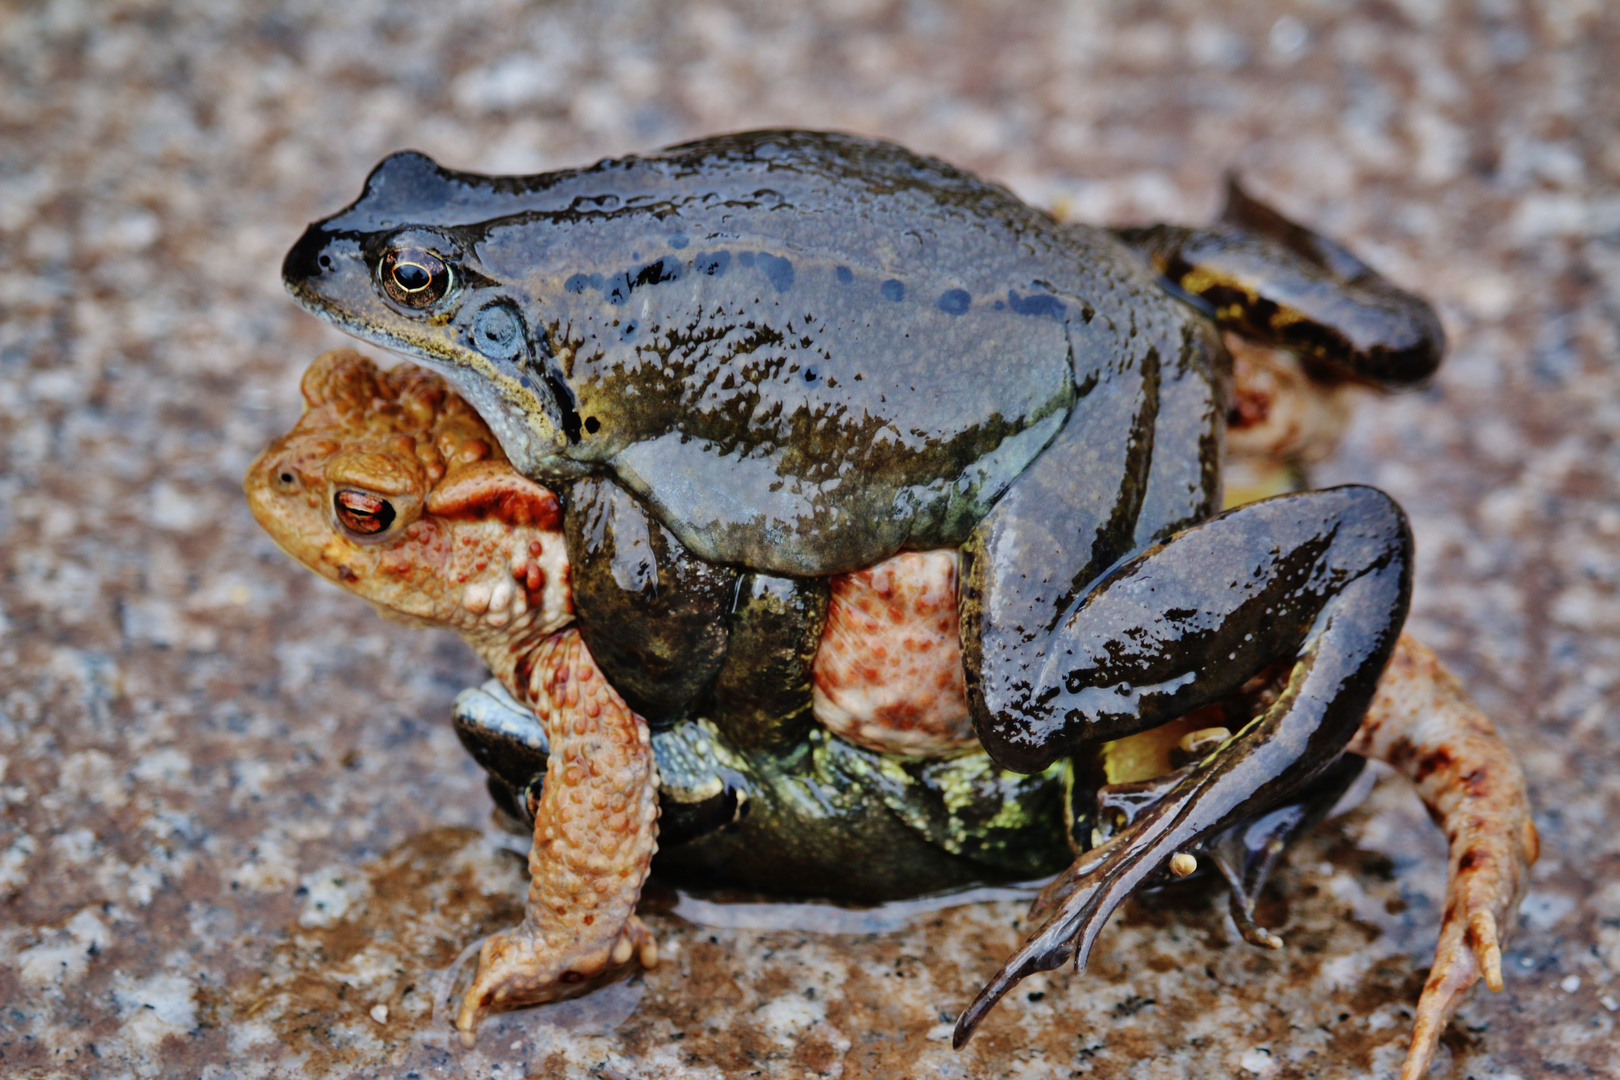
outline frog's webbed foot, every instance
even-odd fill
[[[956,1047],[965,1043],[980,1020],[1013,985],[1037,971],[1052,970],[1073,959],[1082,971],[1097,933],[1127,891],[1111,904],[1104,893],[1110,876],[1118,874],[1150,842],[1138,830],[1155,831],[1159,799],[1197,774],[1195,765],[1152,780],[1116,785],[1099,793],[1099,820],[1107,820],[1109,810],[1129,816],[1123,825],[1046,886],[1029,909],[1031,919],[1046,919],[1041,927],[1003,967],[959,1018],[954,1038]],[[1253,921],[1254,904],[1286,846],[1326,815],[1365,766],[1365,758],[1345,754],[1324,772],[1294,801],[1179,847],[1162,868],[1143,876],[1140,885],[1152,886],[1189,873],[1207,859],[1230,885],[1230,911],[1241,934],[1248,943],[1271,950],[1282,947],[1282,939]]]
[[[490,1012],[571,997],[626,972],[638,961],[649,968],[657,963],[657,945],[633,912],[657,845],[657,778],[647,726],[602,677],[576,631],[567,629],[542,642],[532,659],[533,685],[523,689],[546,730],[549,746],[545,783],[534,811],[534,839],[529,858],[531,879],[524,920],[518,927],[492,935],[481,948],[478,971],[462,1002],[455,1025],[469,1045],[480,1020]]]
[[[1187,855],[1220,831],[1299,792],[1333,763],[1354,733],[1397,638],[1410,595],[1410,535],[1403,516],[1388,497],[1370,488],[1348,487],[1281,497],[1240,507],[1157,543],[1114,568],[1056,624],[1042,647],[1044,670],[969,668],[970,696],[983,745],[1004,766],[1028,771],[1088,744],[1147,729],[1234,693],[1249,677],[1281,659],[1289,670],[1280,695],[1113,839],[1084,857],[1050,888],[1047,920],[961,1016],[955,1038],[959,1046],[995,1001],[1022,977],[1072,960],[1082,969],[1103,923],[1131,892],[1165,870],[1185,872]],[[1012,701],[1021,687],[1025,704],[997,710],[986,704]]]
[[[1482,977],[1493,991],[1502,988],[1501,949],[1528,884],[1529,868],[1539,854],[1539,844],[1520,767],[1488,719],[1473,705],[1430,650],[1403,634],[1351,749],[1388,762],[1413,782],[1431,815],[1447,835],[1450,854],[1447,895],[1436,957],[1418,1003],[1410,1048],[1400,1080],[1416,1080],[1426,1072],[1436,1052],[1441,1033],[1469,989]]]
[[[1346,753],[1294,799],[1232,825],[1181,850],[1181,859],[1143,881],[1145,887],[1156,887],[1175,877],[1204,872],[1204,867],[1213,867],[1229,886],[1229,910],[1239,933],[1249,944],[1269,949],[1282,948],[1283,939],[1255,921],[1253,908],[1285,850],[1326,815],[1363,770],[1366,759]],[[1097,847],[1123,831],[1193,770],[1189,765],[1150,779],[1105,785],[1097,791],[1093,838]],[[1030,919],[1042,919],[1078,885],[1073,867],[1044,889],[1030,910]],[[1182,740],[1181,751],[1200,758],[1231,737],[1226,728],[1206,728],[1194,732]]]
[[[1365,767],[1365,758],[1345,753],[1312,783],[1299,799],[1225,829],[1206,845],[1206,856],[1229,885],[1229,910],[1242,937],[1250,944],[1269,949],[1282,948],[1283,940],[1269,929],[1259,926],[1254,919],[1254,906],[1283,853],[1298,838],[1324,818]]]

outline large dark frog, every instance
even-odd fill
[[[1266,670],[1280,689],[1253,718],[1139,801],[1121,832],[1077,858],[1045,893],[1046,922],[960,1018],[958,1043],[1017,978],[1086,956],[1104,921],[1129,892],[1248,819],[1307,797],[1342,757],[1395,645],[1410,598],[1411,536],[1398,506],[1367,486],[1298,493],[1222,512],[1219,469],[1229,362],[1218,327],[1293,350],[1326,376],[1393,385],[1432,373],[1444,347],[1434,313],[1335,246],[1238,195],[1218,227],[1110,231],[1060,224],[991,183],[884,142],[799,131],[725,136],[577,170],[507,179],[452,172],[413,152],[385,159],[353,206],[311,227],[285,259],[284,281],[301,304],[344,329],[443,370],[489,421],[515,467],[560,494],[580,632],[610,683],[656,728],[678,727],[700,708],[734,744],[784,752],[805,742],[808,657],[828,577],[910,549],[959,547],[963,669],[975,733],[998,766],[1029,774],[1226,699]]]

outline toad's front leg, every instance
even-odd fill
[[[531,686],[517,686],[545,727],[550,749],[539,805],[534,808],[534,839],[529,858],[531,881],[521,925],[492,935],[482,945],[477,973],[461,1004],[456,1025],[470,1046],[479,1021],[488,1013],[571,997],[618,976],[638,961],[647,968],[657,964],[657,942],[633,913],[657,846],[657,777],[647,725],[603,678],[576,630],[559,631],[539,644],[528,665]]]
[[[1388,497],[1369,487],[1345,487],[1252,503],[1175,534],[1117,566],[1028,650],[1042,659],[1024,668],[1001,668],[968,659],[970,698],[981,740],[994,758],[1017,770],[1033,770],[1085,745],[1150,728],[1234,692],[1252,674],[1282,659],[1292,667],[1278,700],[1210,755],[1124,831],[1059,877],[1043,897],[1054,913],[960,1016],[954,1040],[959,1047],[998,998],[1026,975],[1074,960],[1081,968],[1104,922],[1132,890],[1179,853],[1225,826],[1297,792],[1337,758],[1358,727],[1404,622],[1410,591],[1411,540],[1404,516]],[[985,704],[1023,693],[1022,707],[997,713]],[[966,577],[993,591],[996,578],[970,570]],[[965,612],[994,599],[981,594],[964,602]]]

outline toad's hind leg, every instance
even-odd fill
[[[1355,486],[1284,496],[1240,507],[1156,543],[1115,567],[1046,635],[1029,635],[1028,652],[1045,658],[1031,671],[970,670],[970,684],[1027,684],[1029,705],[1010,718],[987,714],[970,695],[981,740],[994,759],[1011,768],[1030,772],[1087,744],[1147,729],[1232,693],[1248,678],[1275,661],[1291,661],[1292,668],[1281,696],[1119,835],[1085,856],[1049,887],[1065,895],[1050,918],[960,1016],[954,1041],[961,1046],[994,1002],[1024,976],[1074,960],[1081,967],[1106,919],[1130,892],[1179,852],[1233,822],[1275,804],[1308,783],[1336,758],[1357,729],[1404,621],[1410,594],[1411,539],[1404,516],[1390,498],[1372,488]]]

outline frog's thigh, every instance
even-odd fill
[[[1102,572],[1137,546],[1161,539],[1211,515],[1220,503],[1217,473],[1223,417],[1207,342],[1195,339],[1205,331],[1190,321],[1171,328],[1078,401],[1057,437],[1008,489],[962,547],[959,610],[964,672],[970,706],[980,730],[989,716],[1013,719],[1035,708],[1032,641],[1047,638],[1065,613]]]
[[[1444,331],[1428,302],[1399,288],[1337,244],[1247,200],[1259,213],[1229,214],[1226,222],[1206,228],[1163,226],[1120,230],[1121,239],[1143,251],[1166,278],[1210,304],[1218,324],[1339,368],[1360,379],[1384,384],[1410,384],[1434,373],[1445,347]]]
[[[1284,496],[1236,508],[1146,548],[1110,571],[1047,632],[1029,634],[1019,675],[1029,689],[1019,709],[976,715],[980,739],[997,762],[1019,771],[1035,771],[1087,744],[1145,730],[1230,694],[1266,665],[1289,658],[1297,664],[1287,701],[1293,710],[1334,715],[1337,753],[1363,712],[1405,616],[1409,594],[1411,540],[1403,513],[1385,494],[1369,487],[1351,486]],[[1349,711],[1337,704],[1348,693]]]

